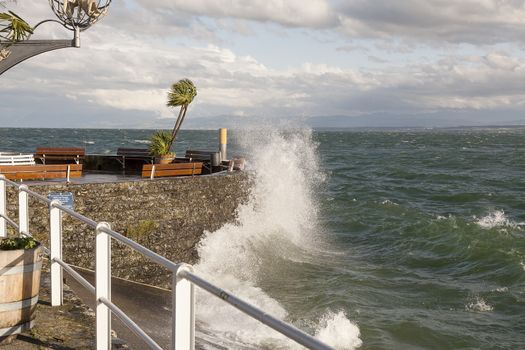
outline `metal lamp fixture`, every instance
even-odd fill
[[[50,22],[55,22],[74,32],[74,36],[73,40],[38,40],[0,41],[0,50],[2,50],[0,57],[0,75],[17,64],[29,58],[48,51],[70,47],[80,47],[80,32],[85,31],[102,18],[108,11],[111,0],[49,0],[50,7],[58,19],[46,19],[36,24],[32,29],[33,32],[42,24]]]

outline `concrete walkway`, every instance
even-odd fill
[[[120,279],[112,278],[112,301],[122,310],[164,349],[170,349],[171,329],[171,292],[154,287],[131,282]],[[112,329],[114,329],[121,339],[125,339],[130,349],[146,349],[145,343],[126,327],[120,320],[113,316],[112,323]],[[66,283],[83,302],[92,309],[95,310],[95,297],[74,279],[70,277],[65,273],[66,279]],[[95,285],[93,272],[86,270],[77,268],[76,270],[93,285]]]
[[[51,307],[50,300],[50,281],[48,272],[43,270],[39,299],[34,328],[29,331],[19,335],[11,344],[0,346],[0,350],[28,350],[43,349],[66,350],[95,349],[96,345],[94,302],[95,298],[85,288],[64,272],[65,283],[64,288],[64,305],[59,307]],[[171,337],[171,291],[120,279],[112,278],[112,301],[121,309],[164,349],[170,349]],[[113,316],[112,323],[113,334],[112,341],[114,350],[121,349],[130,349],[137,350],[147,349],[145,343],[125,326],[121,321]],[[244,350],[253,350],[253,347],[234,343],[224,346],[218,345],[213,341],[214,337],[197,324],[196,349],[216,349],[221,350],[234,348]],[[76,270],[94,286],[94,272],[77,268]]]

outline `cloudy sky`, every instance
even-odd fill
[[[30,59],[0,76],[0,126],[27,127],[108,127],[155,128],[172,126],[176,112],[165,107],[166,93],[171,83],[183,78],[191,78],[198,88],[198,95],[190,109],[186,128],[200,128],[288,121],[305,122],[315,126],[429,126],[525,124],[525,1],[519,0],[209,0],[113,0],[108,15],[81,35],[82,48],[58,50]],[[47,0],[20,0],[7,6],[32,24],[53,16]],[[73,35],[56,24],[44,24],[33,38],[68,38]]]

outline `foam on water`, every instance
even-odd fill
[[[238,208],[237,223],[225,225],[216,232],[206,234],[200,243],[198,249],[200,261],[195,267],[196,271],[218,285],[280,319],[301,318],[296,315],[290,315],[281,303],[260,287],[260,280],[286,275],[292,277],[294,273],[287,266],[293,266],[293,262],[302,260],[300,252],[313,252],[320,241],[317,224],[317,208],[312,191],[324,179],[317,166],[315,146],[310,130],[287,132],[268,130],[264,132],[249,132],[240,143],[245,145],[250,156],[250,166],[254,171],[254,183],[249,201]],[[245,316],[227,304],[200,292],[197,296],[197,318],[217,336],[216,343],[223,337],[241,344],[265,348],[294,348],[298,346],[259,322]],[[336,313],[326,310],[326,315],[317,315],[318,322],[309,330],[319,338],[339,349],[353,349],[361,345],[358,328],[342,312]],[[309,325],[313,320],[302,320]]]
[[[482,312],[486,312],[493,311],[493,306],[489,304],[482,298],[478,296],[475,296],[468,304],[467,302],[466,309],[467,311]]]
[[[500,227],[507,227],[515,229],[525,225],[525,223],[521,222],[517,223],[512,221],[507,218],[503,210],[496,210],[481,218],[477,219],[476,223],[481,227],[485,229],[490,229]]]

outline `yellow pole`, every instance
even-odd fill
[[[219,148],[221,157],[221,161],[227,160],[227,129],[225,128],[220,128],[219,131]]]

